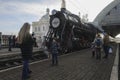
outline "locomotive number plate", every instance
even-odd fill
[[[58,18],[54,18],[52,21],[52,25],[55,29],[56,28],[60,25],[60,19]]]

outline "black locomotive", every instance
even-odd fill
[[[50,25],[49,30],[47,34],[45,39],[47,43],[48,49],[50,46],[53,38],[56,38],[60,45],[61,50],[63,53],[66,52],[78,50],[85,48],[90,47],[90,45],[94,38],[96,33],[99,30],[96,28],[91,24],[86,23],[82,23],[80,19],[77,15],[73,14],[65,9],[63,9],[65,8],[61,9],[61,11],[54,10],[52,11],[52,15],[50,15]]]

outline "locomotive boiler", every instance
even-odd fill
[[[54,10],[52,11],[52,15],[50,15],[50,23],[49,30],[47,34],[45,39],[47,43],[48,48],[50,48],[51,43],[53,38],[56,38],[59,44],[60,44],[60,48],[62,48],[60,50],[64,53],[68,52],[73,51],[79,50],[85,48],[90,47],[90,44],[93,40],[97,31],[98,31],[94,26],[86,23],[82,23],[79,17],[80,16],[78,16],[74,14],[73,14],[67,10],[63,8],[62,10],[61,8],[61,11]]]

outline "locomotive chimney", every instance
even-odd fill
[[[61,9],[61,10],[65,9],[64,10],[66,9],[66,4],[65,0],[62,0]]]

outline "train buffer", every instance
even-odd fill
[[[96,60],[96,59],[91,57],[91,51],[90,49],[86,49],[75,52],[70,53],[60,56],[59,57],[59,65],[57,66],[51,66],[51,59],[47,59],[30,63],[30,67],[32,71],[31,77],[27,80],[110,80],[112,71],[112,68],[114,64],[115,56],[117,51],[116,48],[118,46],[114,46],[113,49],[113,54],[110,54],[108,59],[103,59],[103,58],[100,60]],[[22,66],[18,66],[16,67],[0,71],[0,80],[21,80]],[[104,54],[102,50],[102,58]]]

